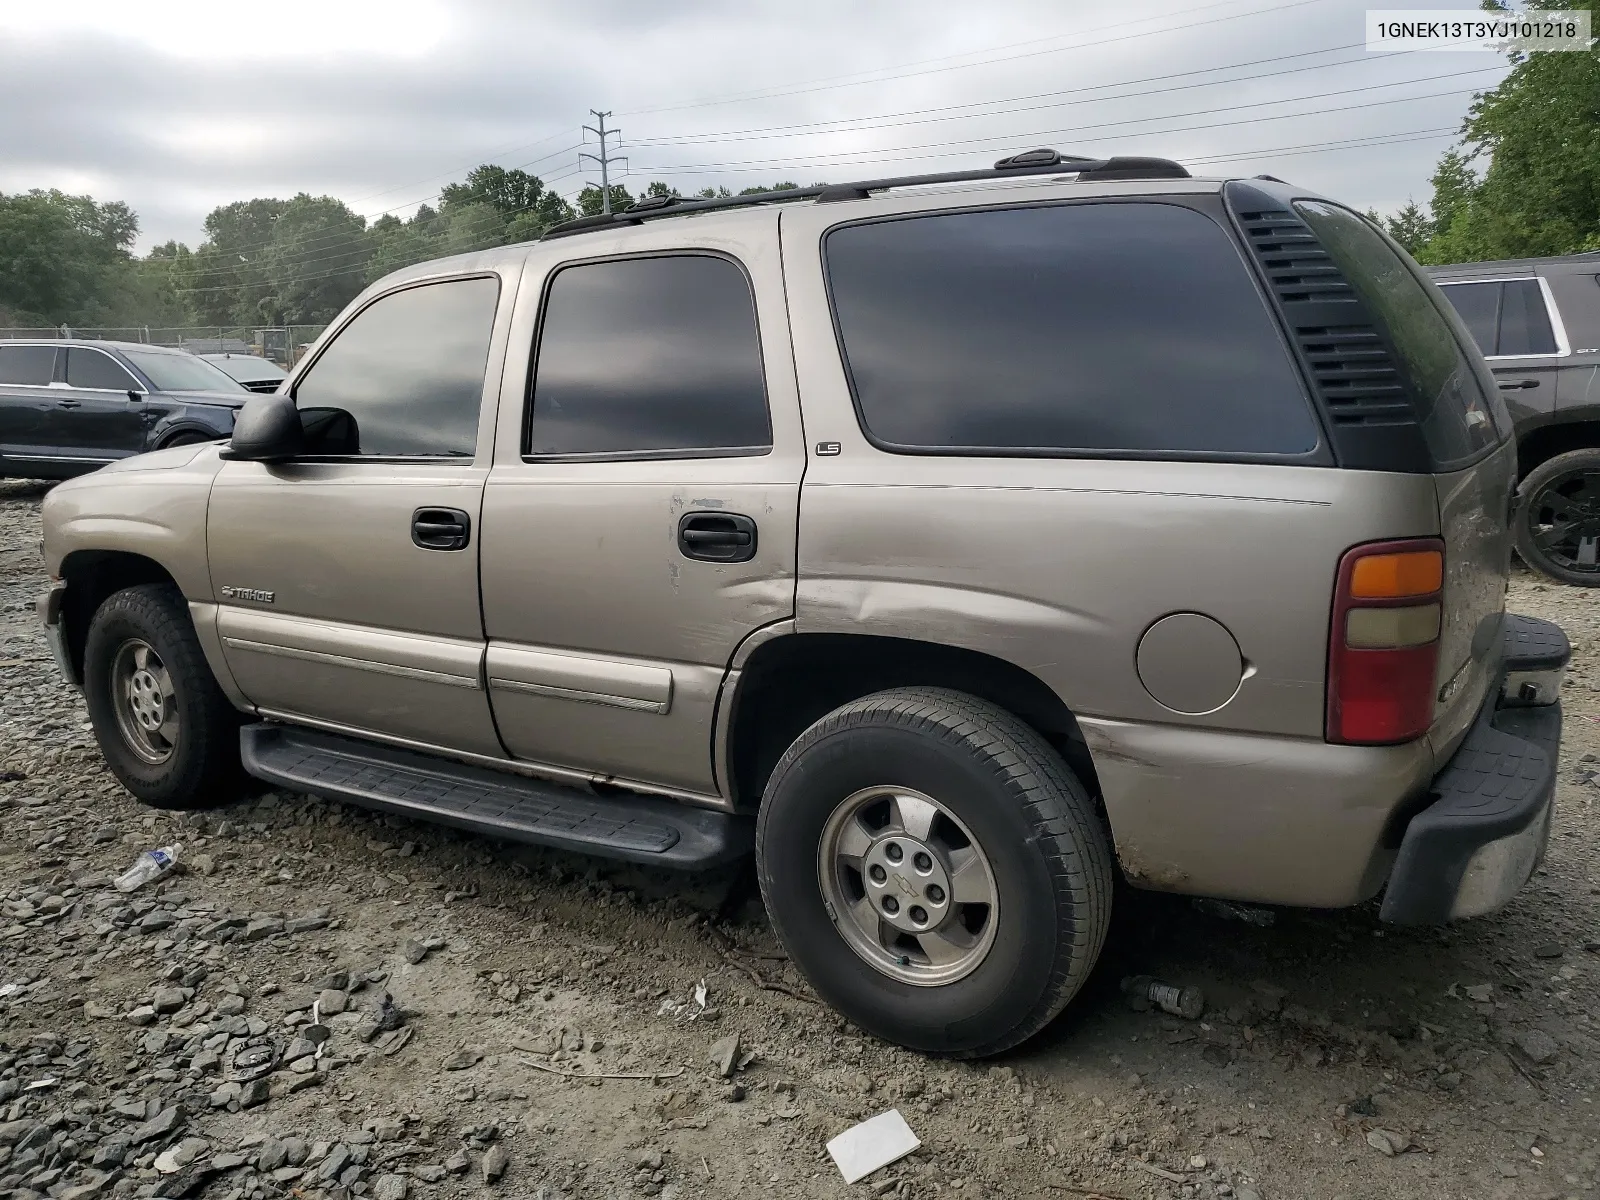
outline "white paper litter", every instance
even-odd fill
[[[669,996],[662,999],[657,1016],[668,1015],[690,1021],[696,1020],[706,1009],[708,996],[706,981],[702,978],[694,987],[691,999],[680,1002],[675,1001]]]
[[[918,1148],[922,1144],[897,1109],[891,1109],[856,1125],[829,1141],[826,1148],[841,1172],[846,1183],[854,1183],[875,1171],[900,1159]]]

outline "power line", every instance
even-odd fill
[[[569,127],[558,132],[532,142],[519,142],[481,155],[475,162],[419,180],[385,189],[379,192],[356,198],[352,204],[443,178],[452,178],[485,162],[489,162],[518,150],[530,149],[570,134],[576,134],[580,131]],[[564,150],[555,153],[559,154],[569,152]]]
[[[1055,104],[1031,105],[1022,109],[958,114],[957,110],[1067,96],[1287,61],[1362,47],[1362,42],[1327,48],[1123,81],[949,105],[816,122],[640,139],[636,144],[653,146],[710,140],[756,140],[756,135],[808,136],[875,128],[891,128],[895,125],[872,125],[867,122],[886,122],[905,117],[927,117],[928,121],[965,119],[1059,106]],[[1373,61],[1368,54],[1354,58],[1224,79],[1199,81],[1172,87],[1085,100],[1061,101],[1065,104],[1118,100],[1244,82]],[[1393,60],[1414,52],[1403,52],[1386,56]],[[928,114],[954,114],[946,117],[933,117]]]
[[[950,59],[1054,41],[1075,35],[1061,34],[974,51],[959,55],[904,64],[906,68],[921,67],[926,63],[949,63],[944,66],[932,66],[921,69],[884,68],[879,71],[855,73],[812,80],[785,90],[762,89],[699,101],[631,110],[621,115],[644,115],[799,95],[817,91],[860,86],[1013,61],[1071,50],[1080,50],[1157,34],[1174,32],[1266,14],[1276,14],[1319,3],[1325,0],[1294,0],[1294,2],[1204,20],[1164,26],[1159,29],[1049,49],[1037,50],[967,63],[951,63]],[[1092,28],[1084,32],[1115,29],[1165,19],[1161,17],[1145,17]],[[1240,0],[1220,0],[1189,9],[1191,13],[1227,6]]]
[[[1387,88],[1391,88],[1500,71],[1500,66],[1451,72],[1402,80],[1238,104],[1233,104],[1211,109],[1190,109],[1181,114],[1163,114],[1095,125],[1077,126],[1077,130],[1105,128],[1154,120],[1165,120],[1174,115],[1195,116],[1208,115],[1339,96],[1349,95]],[[724,139],[716,138],[699,139],[686,137],[680,141],[664,143],[640,142],[641,148],[669,148],[697,144],[717,144],[724,141],[758,140],[739,138]],[[1021,140],[1045,136],[1055,136],[1073,131],[1067,130],[1052,130],[1020,133],[1006,136]],[[876,127],[869,126],[862,129],[897,127],[901,125],[920,125],[926,122],[903,122],[896,125]],[[1156,89],[1139,95],[1150,95],[1174,89]],[[1393,102],[1430,97],[1397,97]],[[962,145],[961,141],[928,144],[933,145]],[[1028,113],[1038,110],[1033,108],[1025,108],[1010,111]],[[1458,94],[1454,92],[1434,93],[1438,96]],[[994,139],[968,139],[972,141],[991,141]],[[1130,97],[1118,96],[1110,99],[1124,99]]]
[[[707,174],[721,170],[742,171],[854,165],[863,162],[899,162],[942,157],[941,153],[884,155],[866,151],[850,151],[808,156],[802,159],[732,160],[725,162],[671,165],[650,164],[643,171],[653,174]],[[1096,141],[1123,140],[1129,138],[1150,138],[1272,121],[1318,116],[1450,96],[1474,94],[1478,89],[1455,89],[1420,96],[1400,97],[1307,112],[1262,115],[1244,119],[1099,136]],[[1085,131],[1170,119],[1165,115],[1062,129],[1044,130],[942,142],[924,143],[904,148],[912,150],[946,151],[958,147],[1001,149],[1029,140],[1079,135]],[[1286,103],[1319,98],[1315,96],[1289,98],[1275,103]]]

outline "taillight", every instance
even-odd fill
[[[1340,562],[1334,599],[1328,669],[1327,740],[1347,744],[1394,744],[1422,737],[1432,723],[1439,636],[1442,622],[1443,542],[1432,538],[1368,544],[1348,550]]]

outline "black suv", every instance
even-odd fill
[[[1472,332],[1494,373],[1514,420],[1518,446],[1519,497],[1515,525],[1516,546],[1528,565],[1559,581],[1582,586],[1600,587],[1600,252],[1559,257],[1487,262],[1429,268],[1431,274]]]
[[[231,436],[235,412],[253,394],[211,363],[185,351],[145,344],[62,339],[0,342],[0,477],[65,478],[91,471],[110,462],[147,451]]]

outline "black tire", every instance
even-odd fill
[[[1558,516],[1573,518],[1600,532],[1600,448],[1584,448],[1559,455],[1536,467],[1521,483],[1514,521],[1514,534],[1517,551],[1528,566],[1551,579],[1575,586],[1600,587],[1600,564],[1588,569],[1576,565],[1570,555],[1556,557],[1561,551],[1539,546],[1534,528]],[[1585,494],[1577,499],[1587,510],[1587,516],[1569,509],[1558,514],[1550,501],[1554,495],[1550,490],[1552,484],[1561,489],[1562,476],[1573,476],[1581,472],[1589,477]]]
[[[821,996],[858,1026],[888,1041],[926,1052],[959,1057],[993,1056],[1025,1040],[1049,1023],[1081,988],[1100,952],[1110,922],[1113,880],[1108,834],[1089,794],[1057,752],[1033,729],[1001,708],[958,691],[917,687],[879,692],[838,708],[808,728],[781,757],[767,786],[757,825],[757,863],[762,894],[777,933],[794,962]],[[829,912],[817,863],[828,822],[845,798],[882,785],[911,789],[935,798],[967,827],[991,868],[999,908],[992,943],[975,968],[957,980],[926,987],[892,978],[859,954]]]
[[[198,810],[218,807],[239,800],[244,783],[239,750],[240,716],[219,687],[204,656],[182,595],[170,585],[146,584],[118,591],[103,602],[90,621],[84,656],[84,691],[94,733],[109,767],[126,789],[147,805],[167,810]],[[176,734],[164,762],[147,762],[119,721],[113,677],[120,654],[140,642],[153,651],[171,684],[170,703],[177,716]]]

